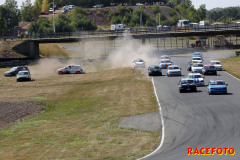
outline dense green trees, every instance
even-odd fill
[[[222,21],[239,20],[240,18],[240,7],[230,7],[228,8],[216,8],[211,10],[207,12],[207,18],[211,19],[215,21]]]
[[[56,32],[70,32],[84,30],[93,30],[97,29],[97,27],[95,23],[90,21],[87,15],[88,14],[86,10],[79,7],[76,7],[72,12],[71,14],[60,14],[59,16],[55,17],[55,26]],[[29,30],[30,34],[47,33],[53,33],[53,19],[45,19],[41,18],[36,22],[32,22],[29,28]]]

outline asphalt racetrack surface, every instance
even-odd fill
[[[178,84],[181,77],[185,77],[190,73],[187,69],[187,65],[192,55],[183,55],[181,56],[172,56],[173,63],[179,65],[182,70],[183,76],[179,77],[166,77],[166,70],[162,70],[165,76],[155,77],[153,79],[155,84],[157,95],[161,104],[164,123],[164,139],[162,147],[157,151],[146,159],[155,160],[193,160],[197,159],[204,160],[240,160],[240,81],[224,71],[218,71],[218,76],[205,76],[205,84],[207,84],[210,79],[223,79],[228,85],[228,95],[209,95],[208,93],[207,86],[203,87],[198,87],[198,92],[179,93]],[[188,155],[188,148],[193,148],[193,152],[197,148],[235,148],[235,155],[217,155],[216,153],[213,155]],[[211,59],[217,59],[234,55],[234,53],[220,53],[215,52],[203,54],[204,64],[209,63]]]

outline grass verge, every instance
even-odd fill
[[[222,66],[223,64],[223,69],[230,73],[231,74],[239,78],[240,78],[240,69],[239,71],[240,65],[240,56],[236,56],[238,57],[233,57],[222,59],[221,60]]]
[[[68,54],[65,48],[62,47],[55,43],[48,43],[46,44],[39,44],[39,48],[40,56],[45,57],[56,57],[60,58],[64,57],[68,57]]]
[[[151,82],[147,81],[144,77],[132,69],[128,68],[116,69],[96,72],[83,75],[73,75],[53,76],[45,79],[41,79],[28,83],[16,83],[14,78],[4,81],[0,84],[2,88],[7,87],[4,89],[0,89],[0,92],[5,100],[11,101],[19,92],[23,96],[20,98],[28,101],[31,96],[43,100],[39,103],[46,105],[46,110],[42,113],[25,119],[5,128],[0,131],[0,159],[83,159],[87,160],[104,159],[137,159],[153,151],[158,145],[160,140],[160,136],[159,132],[144,131],[117,127],[122,117],[127,116],[158,111],[158,108],[152,88]],[[4,93],[6,90],[10,93]]]

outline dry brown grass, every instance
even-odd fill
[[[40,56],[45,57],[67,57],[69,56],[65,48],[62,47],[55,43],[49,43],[51,44],[47,43],[49,44],[39,44],[39,50]]]
[[[221,61],[223,65],[223,69],[235,76],[239,78],[240,78],[240,69],[239,71],[240,65],[240,56],[236,57],[233,57],[229,58],[221,59]]]
[[[92,159],[134,159],[139,158],[153,151],[158,145],[160,138],[159,132],[155,132],[143,131],[118,127],[121,117],[157,111],[158,109],[151,83],[140,74],[134,70],[129,68],[116,69],[89,73],[83,75],[54,75],[48,78],[35,79],[35,81],[23,83],[16,83],[15,77],[0,77],[0,101],[39,101],[47,106],[46,110],[42,113],[19,122],[0,131],[0,159]],[[1,72],[7,69],[0,69]]]

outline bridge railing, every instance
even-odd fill
[[[240,23],[237,23],[233,24],[218,24],[205,26],[191,27],[177,28],[179,27],[168,27],[166,26],[159,29],[155,27],[136,28],[132,28],[125,30],[113,31],[108,29],[96,31],[87,31],[71,32],[53,33],[49,33],[31,34],[27,36],[25,36],[25,38],[32,39],[44,39],[69,38],[82,38],[87,37],[85,38],[94,37],[104,37],[115,36],[132,35],[153,34],[164,34],[169,33],[196,32],[218,31],[231,30],[240,30]],[[3,37],[5,38],[9,38],[13,39],[19,37]]]

